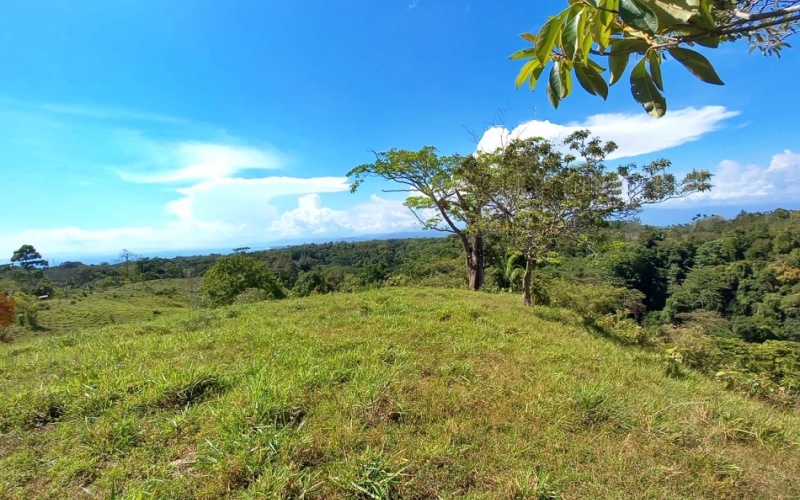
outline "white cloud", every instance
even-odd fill
[[[325,193],[342,192],[350,189],[346,177],[327,177],[305,178],[283,177],[266,177],[257,179],[227,178],[210,180],[177,190],[181,197],[167,204],[166,211],[185,223],[204,222],[218,222],[249,227],[251,231],[265,230],[278,214],[278,210],[272,203],[275,197],[315,193]]]
[[[632,114],[605,114],[593,115],[581,122],[575,122],[562,125],[546,121],[532,120],[521,124],[512,130],[501,127],[493,127],[486,131],[479,142],[477,149],[481,151],[490,152],[506,144],[512,139],[520,138],[543,137],[549,139],[562,139],[576,130],[587,129],[604,141],[614,141],[618,146],[617,151],[609,155],[609,159],[625,158],[659,151],[699,139],[702,135],[720,128],[723,121],[738,115],[737,111],[731,111],[722,106],[707,106],[699,109],[687,108],[670,112],[660,119],[654,119],[642,113]]]
[[[673,200],[662,205],[666,208],[682,205],[717,205],[773,202],[777,204],[795,201],[800,197],[800,154],[785,149],[784,152],[773,155],[768,166],[752,165],[744,165],[732,160],[723,160],[713,172],[714,176],[711,181],[714,187],[709,191],[695,194],[683,199]]]
[[[140,227],[130,227],[88,230],[72,226],[49,229],[34,229],[0,236],[0,248],[17,248],[20,241],[28,242],[47,258],[57,256],[61,258],[76,259],[83,255],[115,255],[124,247],[136,252],[143,252],[159,250],[174,250],[224,247],[228,245],[228,239],[237,237],[237,228],[219,224],[209,224],[197,223],[193,224],[171,223],[162,228]]]
[[[387,200],[373,194],[369,203],[356,205],[344,210],[336,210],[323,206],[321,197],[317,194],[309,194],[298,198],[298,208],[285,212],[272,223],[272,229],[283,237],[295,237],[305,235],[325,235],[329,234],[337,236],[356,234],[373,234],[405,231],[420,228],[419,222],[401,200]]]
[[[297,208],[280,213],[266,202],[254,207],[247,202],[240,203],[241,212],[237,214],[230,212],[216,220],[202,220],[193,212],[160,228],[131,227],[91,230],[72,227],[27,230],[17,234],[0,236],[0,247],[17,248],[20,241],[30,242],[47,258],[55,256],[70,259],[79,259],[81,255],[114,255],[124,248],[137,252],[223,248],[232,248],[240,244],[266,243],[293,238],[340,237],[351,235],[391,233],[419,229],[419,222],[403,204],[402,200],[387,200],[373,194],[368,202],[337,210],[324,206],[320,194],[312,193],[299,196]]]
[[[247,169],[266,170],[281,168],[282,158],[276,153],[254,148],[210,143],[185,142],[166,146],[152,145],[148,164],[157,163],[159,170],[151,173],[142,173],[126,171],[119,171],[120,177],[124,180],[137,183],[162,183],[186,181],[197,181],[230,177]]]
[[[342,210],[336,210],[323,206],[321,195],[349,192],[348,178],[341,176],[313,177],[270,176],[255,178],[243,178],[241,172],[246,169],[268,170],[280,167],[283,159],[265,150],[223,144],[191,142],[167,144],[138,140],[140,154],[147,158],[135,165],[140,172],[133,173],[130,168],[119,175],[124,180],[137,183],[169,184],[182,181],[184,185],[174,187],[175,198],[165,204],[164,211],[171,219],[153,227],[123,227],[95,230],[89,230],[73,226],[44,229],[33,229],[10,235],[0,236],[0,246],[12,248],[20,241],[31,242],[45,255],[114,254],[124,247],[136,252],[232,247],[238,244],[264,243],[295,237],[328,235],[335,237],[356,234],[395,232],[419,227],[418,221],[400,201],[391,201],[375,196],[367,203]],[[297,208],[282,212],[279,207],[286,204],[280,197],[299,196]],[[142,165],[158,165],[158,172],[141,173]]]

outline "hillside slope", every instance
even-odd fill
[[[87,296],[74,292],[69,296],[60,296],[41,302],[38,314],[38,322],[42,330],[36,333],[43,335],[68,332],[92,326],[96,327],[149,319],[161,315],[167,315],[188,310],[192,304],[198,301],[200,285],[199,280],[183,279],[165,279],[133,284],[129,283],[115,288],[103,289],[94,291]],[[26,337],[34,336],[29,333]]]
[[[800,417],[724,391],[718,383],[691,374],[678,380],[666,377],[662,355],[620,346],[573,325],[560,309],[522,308],[518,297],[433,289],[384,289],[365,293],[328,295],[165,318],[141,325],[115,326],[38,339],[0,348],[0,491],[8,498],[108,497],[112,491],[125,498],[316,497],[428,498],[462,496],[474,498],[795,498],[800,496]]]

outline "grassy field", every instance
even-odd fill
[[[42,329],[38,332],[26,332],[25,336],[68,332],[85,328],[150,320],[154,317],[187,311],[200,294],[200,282],[187,279],[167,279],[140,283],[126,284],[119,287],[95,291],[86,296],[74,291],[71,297],[60,297],[41,302],[38,321]]]
[[[800,416],[727,392],[718,384],[702,376],[666,377],[663,354],[620,345],[589,333],[563,309],[523,308],[514,296],[431,289],[384,289],[360,294],[338,294],[189,313],[35,339],[0,348],[0,490],[5,498],[262,498],[266,497],[317,498],[800,498]]]

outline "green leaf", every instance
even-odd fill
[[[645,61],[644,57],[631,71],[630,80],[632,95],[636,101],[642,104],[646,112],[652,116],[658,118],[664,115],[666,111],[666,101],[660,93],[655,85],[651,76],[646,72]]]
[[[520,36],[527,41],[531,42],[531,43],[535,44],[537,40],[536,36],[532,35],[531,33],[525,32],[520,35]]]
[[[608,91],[608,87],[605,81],[599,73],[588,67],[578,64],[576,64],[574,68],[577,79],[580,85],[588,92],[593,95],[598,95],[604,99],[607,99]]]
[[[629,61],[630,54],[628,53],[617,55],[612,53],[609,58],[610,74],[609,85],[614,85],[618,81],[619,81]]]
[[[724,83],[720,78],[709,61],[705,57],[698,53],[688,49],[675,47],[668,49],[670,54],[699,79],[707,83],[718,85],[724,85]]]
[[[710,48],[718,48],[720,43],[720,36],[710,36],[706,38],[700,38],[694,39],[694,42],[702,46]]]
[[[638,30],[652,34],[658,32],[658,19],[654,10],[641,0],[620,0],[620,6],[619,10],[620,16],[624,23]]]
[[[712,0],[701,0],[699,7],[699,15],[695,16],[693,19],[694,24],[701,28],[708,30],[712,30],[717,26],[712,11],[715,2]]]
[[[684,24],[691,18],[699,13],[700,5],[700,0],[645,0],[652,8],[656,14],[662,25]]]
[[[647,47],[646,42],[638,39],[617,39],[612,44],[609,58],[610,74],[609,84],[612,85],[619,81],[629,61],[630,55],[632,50],[636,50]]]
[[[542,26],[536,38],[535,47],[536,56],[543,66],[549,58],[553,50],[556,39],[560,36],[562,28],[562,15],[557,16],[552,18]]]
[[[591,59],[588,59],[584,62],[589,66],[587,67],[594,69],[597,73],[601,73],[605,71],[607,69]]]
[[[631,38],[619,38],[611,41],[611,53],[619,53],[623,52],[644,54],[649,47],[648,43],[644,40],[639,38],[629,37]]]
[[[608,85],[613,85],[618,82],[624,72],[629,60],[631,56],[630,54],[624,54],[616,55],[612,53],[608,60],[609,66],[611,69],[611,77],[608,81]]]
[[[647,55],[648,64],[650,69],[650,73],[655,84],[660,91],[664,91],[663,84],[661,68],[661,56],[659,52],[655,50],[650,50]]]
[[[568,59],[573,60],[580,44],[579,28],[583,10],[580,6],[574,6],[570,9],[570,13],[563,25],[563,30],[561,36],[561,45]]]
[[[534,69],[529,80],[530,91],[533,91],[541,74],[545,67],[540,65]]]
[[[537,59],[530,59],[522,68],[517,76],[515,84],[517,89],[527,80],[529,79],[536,67],[541,67],[541,65]]]
[[[560,102],[560,97],[557,96],[555,92],[549,84],[546,91],[547,95],[547,96],[552,106],[557,109]]]
[[[523,49],[516,52],[509,57],[509,59],[513,60],[531,58],[536,57],[535,48],[530,46],[529,48]]]
[[[612,10],[617,10],[618,6],[608,4],[613,3],[606,0],[600,6],[605,10],[599,10],[595,11],[590,29],[595,41],[598,45],[601,52],[605,50],[610,45],[612,31],[611,26],[614,20],[614,16]]]
[[[578,44],[581,55],[584,61],[588,60],[591,48],[594,42],[591,31],[588,26],[589,18],[588,12],[585,12],[581,17],[578,29]]]
[[[561,82],[562,89],[562,93],[560,96],[562,99],[566,97],[571,93],[572,89],[572,78],[570,68],[565,64],[559,64],[559,78]]]
[[[553,63],[549,76],[549,86],[553,91],[553,93],[557,96],[559,100],[564,96],[564,88],[562,84],[562,81],[559,75],[561,63],[557,61]]]

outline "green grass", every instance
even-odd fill
[[[41,329],[37,332],[26,331],[21,337],[29,337],[36,334],[48,334],[68,332],[86,328],[139,321],[147,321],[158,316],[188,311],[193,301],[199,301],[202,294],[199,281],[184,279],[168,279],[140,283],[126,284],[119,287],[95,291],[85,297],[79,292],[73,292],[72,296],[41,301],[38,319]]]
[[[174,315],[149,322],[79,331],[0,347],[0,489],[7,498],[119,497],[124,498],[453,498],[800,498],[800,416],[730,393],[704,376],[667,377],[663,355],[620,345],[590,333],[566,311],[521,307],[518,297],[435,289],[386,289],[357,294],[338,294]]]

